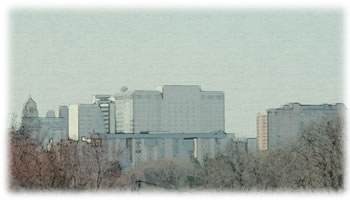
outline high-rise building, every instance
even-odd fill
[[[297,140],[302,132],[306,129],[314,122],[325,120],[330,120],[337,117],[343,117],[346,108],[344,104],[339,103],[331,105],[332,104],[312,105],[303,105],[299,103],[289,103],[288,105],[284,105],[279,108],[271,109],[267,109],[268,135],[268,149],[275,149],[280,148],[293,143]]]
[[[64,121],[64,125],[66,128],[66,136],[65,134],[64,138],[68,138],[68,133],[69,121],[68,117],[69,113],[68,110],[68,106],[58,106],[56,110],[55,115],[57,118],[61,118],[65,119],[62,121]]]
[[[267,115],[266,113],[262,114],[263,113],[258,113],[256,121],[257,121],[257,125],[256,123],[257,129],[257,139],[256,137],[257,143],[257,147],[259,151],[263,151],[268,149],[268,130]]]
[[[123,87],[120,93],[115,94],[114,99],[116,107],[116,133],[133,133],[134,131],[134,122],[133,111],[134,107],[133,102],[133,93],[128,91],[127,87]]]
[[[115,133],[116,129],[116,118],[115,114],[116,112],[116,108],[115,104],[114,99],[115,98],[110,95],[94,95],[93,98],[93,102],[91,103],[97,104],[100,108],[102,112],[103,115],[104,125],[107,132],[108,133]]]
[[[73,104],[69,106],[69,139],[76,141],[81,140],[83,136],[88,138],[92,135],[96,133],[101,134],[107,133],[104,122],[103,114],[100,108],[97,104]]]
[[[225,130],[224,101],[224,92],[218,91],[202,91],[199,85],[165,85],[154,91],[148,90],[137,90],[132,92],[124,91],[115,95],[116,109],[116,126],[117,132],[132,133],[152,132],[167,133],[201,133],[220,132]]]

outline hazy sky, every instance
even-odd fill
[[[201,85],[202,90],[217,90],[225,92],[226,131],[237,133],[241,136],[256,136],[256,114],[269,108],[278,107],[289,102],[300,102],[306,104],[317,104],[343,102],[343,16],[340,10],[202,10],[140,10],[45,10],[13,10],[10,19],[10,93],[11,111],[19,114],[24,103],[30,94],[38,104],[39,114],[44,116],[47,110],[54,109],[59,105],[66,105],[76,103],[90,103],[94,94],[113,94],[125,85],[132,89],[154,90],[158,85],[175,84],[192,84]]]

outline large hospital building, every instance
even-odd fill
[[[70,124],[71,126],[69,135],[76,140],[77,136],[93,130],[106,133],[120,133],[124,134],[143,133],[202,133],[223,132],[225,129],[224,96],[224,92],[220,91],[202,91],[199,85],[167,85],[158,88],[158,90],[137,90],[130,92],[126,88],[122,88],[121,92],[114,95],[95,95],[93,98],[93,104],[74,104],[69,106]],[[92,119],[89,115],[98,116]],[[101,122],[104,128],[101,131]]]
[[[202,91],[200,85],[165,85],[153,90],[138,90],[130,91],[125,87],[121,88],[120,92],[114,95],[97,95],[93,96],[92,104],[75,104],[69,105],[69,138],[76,141],[88,138],[95,132],[107,134],[108,141],[115,146],[124,146],[128,151],[124,153],[126,158],[131,158],[130,163],[134,166],[145,161],[172,157],[183,156],[189,154],[193,157],[202,160],[205,151],[214,157],[215,151],[219,151],[220,140],[226,137],[225,131],[225,117],[224,108],[225,102],[224,92],[220,91]]]
[[[224,92],[218,91],[202,91],[200,86],[167,85],[158,88],[158,90],[136,90],[132,92],[124,91],[115,95],[116,111],[116,132],[131,133],[151,132],[170,133],[207,133],[219,131],[224,131],[225,127],[224,112]]]

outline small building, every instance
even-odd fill
[[[246,141],[247,147],[247,152],[257,152],[257,139],[255,138],[248,138],[246,139],[247,143]]]

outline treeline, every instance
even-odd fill
[[[35,140],[30,138],[30,132],[23,129],[10,131],[9,160],[10,165],[9,167],[10,171],[9,175],[10,185],[10,189],[15,190],[93,190],[102,188],[106,189],[115,188],[116,180],[121,174],[121,168],[118,161],[109,161],[106,157],[106,145],[95,143],[76,142],[69,140],[62,140],[62,142],[57,144],[52,144],[49,151]]]
[[[29,139],[25,130],[11,131],[10,152],[10,189],[48,190],[52,189],[73,190],[94,190],[98,189],[125,190],[174,190],[178,191],[195,190],[235,190],[239,191],[264,190],[325,190],[338,191],[344,188],[343,178],[344,174],[343,157],[343,136],[344,132],[342,119],[332,119],[313,124],[303,132],[298,142],[284,149],[253,153],[239,152],[232,145],[225,154],[218,155],[214,158],[206,158],[201,165],[197,160],[184,160],[178,159],[170,160],[152,161],[132,169],[122,170],[117,160],[109,161],[106,157],[106,146],[102,144],[91,144],[66,141],[52,146],[50,151],[45,150],[42,146]],[[82,155],[78,155],[81,148]]]

